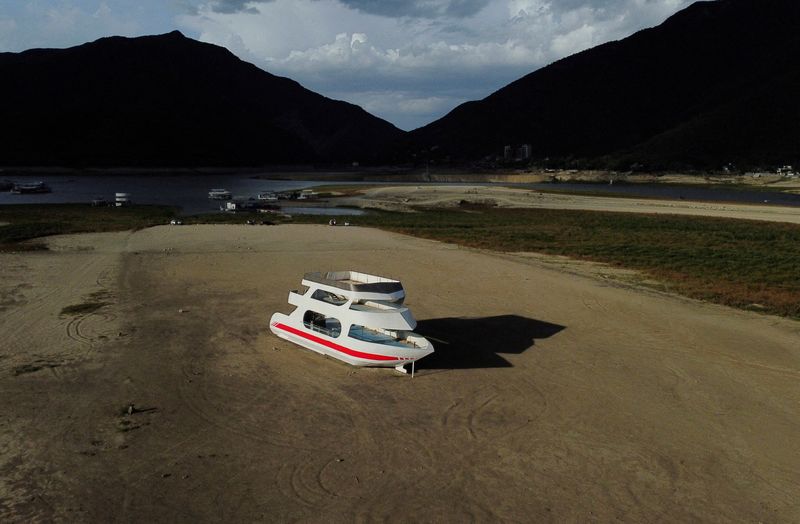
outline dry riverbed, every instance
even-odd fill
[[[782,222],[800,224],[800,207],[649,199],[547,193],[535,190],[495,186],[449,185],[397,186],[371,187],[362,190],[357,194],[344,195],[331,199],[331,203],[337,205],[396,211],[409,211],[416,207],[446,208],[459,206],[464,203],[512,208],[533,208],[668,214],[702,216]],[[765,193],[765,198],[769,199],[769,193]]]
[[[163,520],[445,521],[688,520],[788,522],[800,520],[800,387],[800,322],[706,304],[644,289],[551,257],[495,254],[368,229],[318,226],[188,226],[50,238],[50,251],[0,254],[0,392],[0,520],[142,521]],[[383,369],[357,369],[294,346],[270,334],[267,320],[273,311],[288,311],[287,291],[296,288],[304,271],[352,268],[402,278],[421,333],[433,338],[437,353],[420,362],[415,379]]]

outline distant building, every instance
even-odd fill
[[[225,202],[221,209],[228,212],[235,212],[243,209],[243,202],[235,200]]]
[[[532,146],[529,144],[524,144],[516,148],[511,145],[504,146],[503,153],[503,160],[508,161],[516,161],[529,160],[532,156]]]
[[[123,192],[117,192],[115,195],[115,206],[120,207],[127,206],[131,204],[130,194]]]

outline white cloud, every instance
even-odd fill
[[[101,2],[98,7],[96,11],[91,15],[96,19],[101,19],[106,18],[112,15],[112,11],[106,2]]]
[[[165,0],[30,0],[23,2],[0,0],[0,51],[18,51],[33,47],[64,47],[114,34],[129,36],[167,32],[177,26],[189,36],[227,47],[235,54],[275,74],[292,77],[316,92],[362,104],[406,128],[422,125],[465,100],[482,98],[513,80],[562,57],[659,23],[692,0]]]
[[[403,127],[421,125],[446,112],[443,104],[484,97],[514,79],[565,56],[611,40],[620,39],[644,27],[656,25],[691,0],[522,0],[486,1],[417,0],[413,2],[369,2],[365,0],[273,0],[266,2],[231,2],[247,8],[247,12],[217,12],[213,3],[200,4],[197,14],[182,16],[181,23],[197,32],[202,40],[231,47],[234,52],[274,73],[292,77],[312,89],[356,103],[395,122],[404,121]]]
[[[465,17],[474,15],[488,4],[491,0],[340,0],[340,2],[350,8],[361,12],[383,16],[425,18],[441,16]],[[225,14],[240,13],[258,13],[257,4],[270,2],[274,0],[211,0],[208,5],[212,11]]]
[[[595,37],[596,31],[594,27],[585,24],[563,35],[557,35],[553,38],[551,49],[555,55],[563,56],[567,56],[592,47],[595,43]]]
[[[368,44],[368,36],[364,33],[339,33],[331,43],[300,51],[291,51],[286,58],[270,60],[272,66],[289,73],[328,74],[345,69],[353,73],[360,71],[372,74],[378,73],[388,78],[401,78],[439,70],[450,76],[454,68],[459,68],[459,76],[465,74],[467,70],[476,71],[489,66],[527,66],[535,63],[541,55],[516,41],[450,44],[442,40],[422,45],[384,49]]]
[[[288,72],[318,71],[329,69],[379,68],[382,74],[406,75],[408,69],[425,71],[442,67],[467,68],[507,65],[535,68],[574,52],[608,40],[620,38],[640,28],[644,18],[654,25],[689,0],[570,0],[558,3],[541,0],[512,0],[492,3],[481,11],[479,16],[449,19],[445,17],[419,19],[407,17],[395,18],[370,14],[348,7],[345,2],[334,0],[275,0],[267,3],[235,2],[249,8],[246,12],[220,13],[214,10],[215,4],[201,5],[197,16],[183,16],[181,22],[199,33],[202,40],[229,45],[233,34],[248,57]],[[417,11],[426,5],[435,12],[440,12],[455,2],[438,1],[431,3],[415,2]],[[350,2],[362,9],[367,2]],[[399,9],[398,4],[392,4],[390,11]]]
[[[414,91],[348,91],[343,93],[335,92],[330,94],[335,98],[345,99],[360,106],[370,113],[390,121],[402,129],[411,129],[419,126],[420,119],[427,120],[443,116],[454,107],[468,100],[467,99],[455,96],[427,96],[424,92]]]

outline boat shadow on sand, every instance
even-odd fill
[[[423,320],[419,321],[415,331],[429,339],[434,344],[435,352],[416,363],[417,369],[459,369],[513,367],[501,354],[520,354],[534,346],[536,340],[548,338],[567,328],[560,325],[514,315],[502,315],[493,317],[475,318],[446,318]]]

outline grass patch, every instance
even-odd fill
[[[667,284],[669,289],[687,296],[745,309],[756,310],[800,319],[800,225],[703,217],[565,210],[472,208],[468,210],[442,210],[420,209],[418,213],[375,213],[350,219],[357,225],[374,227],[420,237],[472,247],[507,252],[535,252],[565,256],[639,270],[650,277]],[[326,223],[327,217],[296,216],[295,223]]]
[[[85,302],[80,304],[76,304],[64,307],[61,311],[60,315],[71,315],[73,316],[82,315],[93,313],[108,304],[105,302]]]
[[[32,204],[30,205],[10,205],[0,206],[0,224],[0,251],[24,251],[44,249],[42,244],[26,242],[35,239],[55,235],[91,232],[107,232],[133,230],[167,224],[174,218],[179,218],[185,224],[244,224],[248,220],[269,225],[284,220],[280,215],[249,213],[217,213],[177,217],[178,207],[139,205],[120,207],[94,207],[83,204]]]
[[[352,223],[472,247],[507,252],[535,252],[566,256],[638,270],[683,295],[731,306],[800,319],[800,225],[704,217],[541,209],[506,209],[471,205],[464,209],[418,209],[416,213],[396,213],[376,212],[348,218]],[[136,229],[167,223],[178,212],[175,208],[152,206],[133,206],[125,208],[94,208],[84,205],[0,205],[0,222],[9,222],[0,228],[0,248],[31,247],[18,242],[47,235],[95,231],[114,231]],[[244,223],[247,219],[262,220],[262,215],[214,214],[180,218],[185,223]],[[86,302],[63,308],[64,315],[88,314],[106,304],[104,297],[88,296]],[[323,215],[294,215],[290,222],[326,224],[331,217]],[[263,216],[265,223],[281,223],[284,219],[276,215]]]
[[[379,187],[389,187],[377,184],[325,184],[327,185],[313,186],[311,189],[318,194],[319,198],[331,197],[331,196],[344,197],[355,196],[360,195],[371,189]]]
[[[53,235],[88,232],[102,232],[138,229],[166,223],[177,214],[177,208],[162,206],[147,206],[143,205],[120,207],[95,207],[79,204],[56,204],[44,205],[32,204],[30,205],[10,205],[0,206],[0,221],[9,223],[0,227],[0,248],[19,248],[18,244],[29,240]]]
[[[59,367],[62,364],[42,361],[40,360],[35,363],[21,365],[13,368],[13,376],[19,376],[25,374],[34,373],[43,369],[47,369]]]
[[[280,215],[271,213],[256,213],[242,212],[240,213],[213,213],[196,215],[181,217],[183,225],[204,224],[235,224],[239,225],[246,224],[249,219],[256,224],[271,225],[282,222],[284,220]]]

